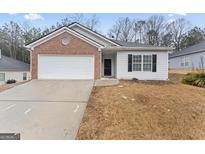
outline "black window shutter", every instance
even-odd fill
[[[157,55],[155,54],[153,55],[152,56],[152,72],[157,72]]]
[[[132,54],[128,54],[128,72],[132,72]]]

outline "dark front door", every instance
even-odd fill
[[[104,76],[111,76],[111,59],[104,59]]]

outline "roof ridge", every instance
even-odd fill
[[[69,25],[67,26],[70,26],[74,24],[78,24],[83,27],[86,28],[86,29],[91,31],[101,36],[101,37],[105,37],[104,38],[109,40],[116,44],[120,45],[121,47],[121,45],[112,40],[101,34],[93,30],[82,24],[78,22],[74,22]]]

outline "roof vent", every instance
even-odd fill
[[[64,37],[62,40],[62,44],[65,45],[69,44],[69,40],[70,42],[69,37]]]

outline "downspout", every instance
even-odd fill
[[[100,73],[100,78],[98,79],[101,79],[102,75],[102,48],[98,48],[98,50],[100,53],[100,71],[99,69]]]
[[[35,49],[33,47],[29,47],[25,46],[25,47],[30,53],[30,79],[32,79],[32,51]]]

